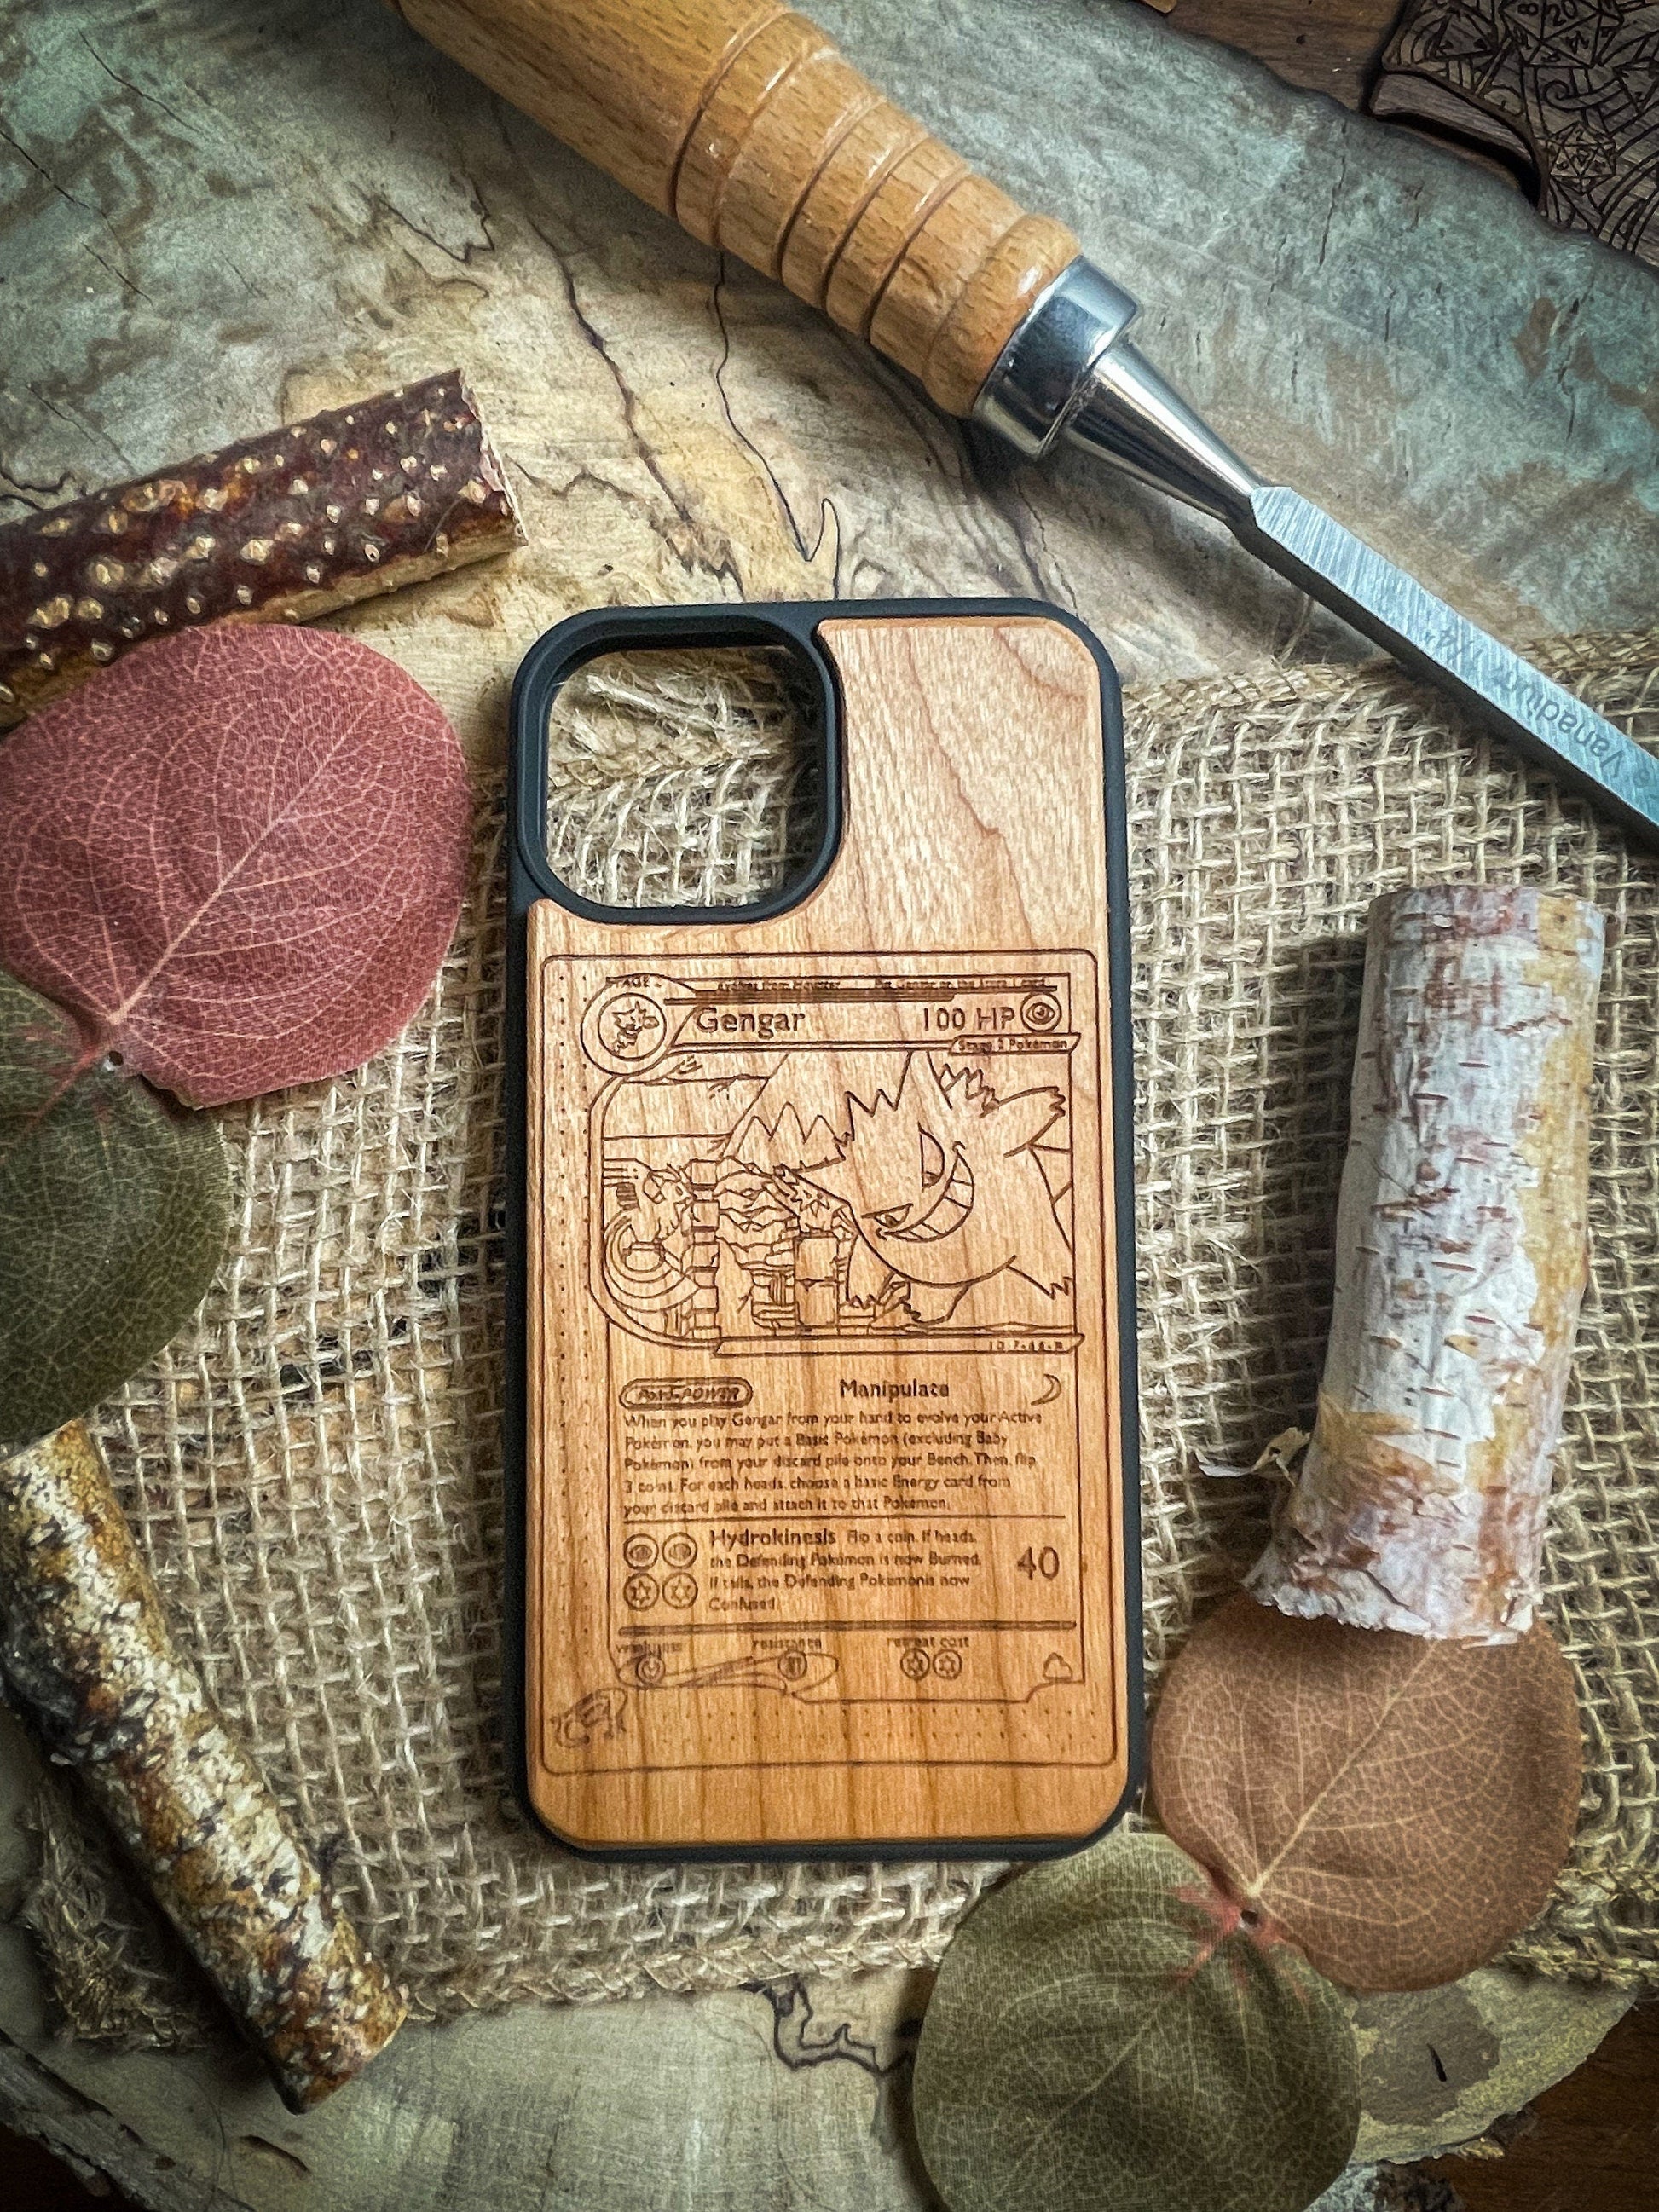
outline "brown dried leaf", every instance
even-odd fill
[[[1562,1654],[1542,1623],[1508,1647],[1457,1644],[1288,1617],[1240,1595],[1203,1624],[1170,1670],[1156,1715],[1151,1756],[1151,1791],[1163,1825],[1241,1905],[1270,1917],[1328,1977],[1360,1990],[1413,1990],[1452,1980],[1492,1958],[1540,1911],[1571,1842],[1579,1799],[1582,1753],[1572,1680]]]

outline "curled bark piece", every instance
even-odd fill
[[[404,2017],[405,2003],[331,1897],[315,1865],[258,1773],[209,1705],[198,1678],[172,1643],[153,1583],[138,1554],[94,1443],[77,1421],[0,1463],[0,1659],[8,1686],[39,1723],[58,1758],[71,1764],[266,2063],[289,2109],[307,2110],[351,2078],[388,2041]]]
[[[141,641],[177,629],[219,620],[307,622],[362,599],[509,550],[525,540],[502,461],[489,441],[464,377],[453,370],[195,459],[0,528],[0,729],[71,688]]]
[[[1350,1136],[1338,1211],[1335,1304],[1315,1433],[1299,1475],[1249,1587],[1283,1612],[1440,1638],[1509,1644],[1528,1631],[1536,1603],[1547,1498],[1587,1263],[1589,1085],[1604,926],[1595,906],[1540,890],[1455,885],[1408,890],[1371,908]]]

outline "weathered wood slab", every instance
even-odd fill
[[[478,753],[498,746],[510,671],[533,636],[566,612],[599,601],[1024,591],[1077,607],[1135,678],[1234,666],[1262,653],[1361,649],[1199,520],[1119,483],[1014,467],[933,415],[907,385],[750,271],[696,246],[567,155],[369,0],[61,0],[4,19],[0,258],[9,318],[0,407],[0,513],[19,513],[459,362],[507,450],[533,545],[507,563],[423,586],[349,618],[437,693]],[[1261,466],[1279,468],[1505,636],[1636,621],[1659,586],[1659,283],[1634,264],[1549,231],[1505,188],[1443,155],[1281,86],[1243,58],[1184,40],[1127,0],[823,1],[822,15],[854,59],[1012,191],[1060,216],[1146,304],[1139,341]],[[4,2098],[159,2205],[328,2203],[334,2212],[472,2203],[913,2205],[920,2185],[873,2118],[875,2083],[856,2063],[781,2068],[763,1999],[514,2016],[408,2035],[301,2145],[234,2056],[105,2057],[49,2044],[21,1938],[6,1932],[0,1965]],[[728,2113],[687,2049],[757,2054],[737,2094],[761,2134],[733,2124],[714,2189],[696,2115]],[[641,2056],[623,2097],[618,2039],[631,2032]],[[610,2180],[582,2160],[604,2130]]]
[[[24,2129],[158,2212],[468,2212],[480,2204],[554,2212],[915,2212],[935,2203],[917,2165],[908,2116],[908,2067],[929,1978],[896,1971],[843,1981],[607,2006],[527,2008],[438,2028],[411,2027],[343,2096],[301,2118],[286,2112],[252,2057],[228,2038],[189,2055],[108,2051],[53,2041],[27,1937],[0,1925],[0,2123]],[[1627,1996],[1487,1968],[1447,1990],[1363,2001],[1356,2009],[1364,2105],[1359,2159],[1407,2160],[1470,2139],[1578,2065],[1629,2005]],[[29,1869],[29,1846],[19,1826],[35,1764],[15,1723],[0,1715],[0,1906],[8,1907]],[[1322,2200],[1321,2212],[1381,2212],[1399,2199],[1372,2191],[1362,2165]]]
[[[592,600],[1037,590],[1084,613],[1135,677],[1230,665],[1291,642],[1305,605],[1196,517],[1071,462],[1049,473],[1015,467],[934,416],[902,381],[750,270],[699,247],[568,155],[369,0],[164,0],[142,21],[93,0],[15,15],[5,33],[10,197],[1,226],[11,336],[0,430],[0,489],[38,504],[459,360],[508,453],[534,548],[507,568],[439,583],[352,618],[358,633],[391,644],[481,744],[518,653],[551,619]],[[1659,586],[1659,411],[1649,394],[1659,286],[1642,268],[1551,231],[1499,185],[1435,150],[1283,88],[1243,58],[1175,38],[1146,9],[1088,0],[896,9],[834,0],[822,11],[853,58],[1034,204],[1050,205],[1145,302],[1140,342],[1262,466],[1281,469],[1506,635],[1635,621]],[[1360,649],[1322,615],[1295,649]]]

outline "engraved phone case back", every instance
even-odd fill
[[[598,1852],[1054,1850],[1085,1841],[1121,1808],[1134,1766],[1139,1703],[1129,1553],[1133,1475],[1123,950],[1108,892],[1122,880],[1114,693],[1091,640],[1048,611],[939,612],[790,610],[833,668],[843,817],[828,872],[798,905],[763,920],[599,921],[550,896],[529,897],[523,933],[524,1781],[535,1814],[566,1841]]]

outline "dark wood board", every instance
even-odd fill
[[[1377,60],[1398,14],[1396,0],[1176,0],[1169,19],[1172,29],[1231,46],[1262,62],[1290,85],[1328,94],[1350,108],[1359,109]]]
[[[1540,2096],[1499,2160],[1449,2158],[1433,2162],[1430,2170],[1455,2186],[1468,2212],[1659,2212],[1659,2006],[1636,2007],[1618,2023],[1589,2062]]]

